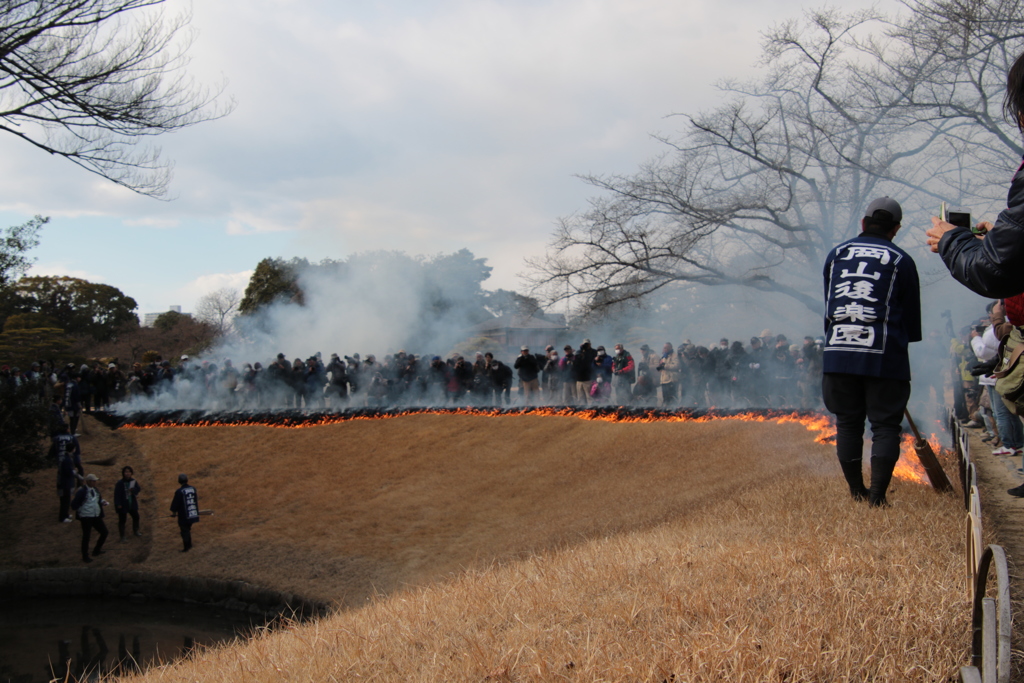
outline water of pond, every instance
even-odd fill
[[[125,672],[143,669],[154,663],[170,661],[188,654],[195,646],[207,646],[245,636],[264,623],[246,613],[190,604],[158,601],[136,602],[114,598],[42,598],[29,601],[0,603],[0,683],[32,683],[59,680],[85,680],[95,677],[98,672]]]

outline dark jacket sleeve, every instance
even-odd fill
[[[1004,298],[1024,292],[1024,169],[1018,169],[1012,181],[1007,200],[1007,208],[1000,212],[992,230],[982,239],[977,239],[967,228],[958,228],[947,232],[940,240],[938,246],[940,256],[954,278],[969,289],[983,296],[991,298]]]

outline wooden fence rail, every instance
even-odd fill
[[[960,669],[960,682],[965,683],[1008,683],[1010,675],[1012,613],[1010,604],[1008,567],[1004,550],[998,545],[983,545],[981,500],[977,484],[977,471],[971,459],[969,436],[951,412],[948,418],[956,455],[967,515],[966,521],[967,581],[972,601],[972,633],[971,664]],[[995,597],[989,597],[989,575],[994,572],[996,578]]]

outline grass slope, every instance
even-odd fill
[[[187,565],[216,576],[241,578],[311,596],[361,605],[373,592],[389,592],[402,585],[428,582],[456,571],[614,533],[638,529],[699,510],[706,503],[786,472],[804,471],[827,456],[828,448],[815,446],[799,424],[767,429],[789,437],[789,446],[765,453],[763,425],[726,422],[682,426],[670,424],[624,425],[539,417],[497,418],[425,415],[293,430],[264,427],[141,430],[132,433],[157,485],[172,483],[160,497],[169,499],[177,471],[189,472],[200,493],[200,505],[217,511],[195,528],[196,545]],[[150,563],[180,565],[175,540],[158,537]],[[172,522],[156,529],[172,536],[176,530]]]
[[[146,674],[149,680],[580,680],[773,681],[948,680],[963,661],[968,644],[968,608],[963,575],[962,512],[954,496],[940,496],[919,485],[895,482],[890,509],[870,510],[849,500],[829,446],[817,445],[802,426],[736,422],[617,424],[539,417],[496,418],[424,415],[293,430],[253,427],[139,430],[96,435],[95,445],[142,464],[147,535],[141,544],[124,544],[94,563],[253,581],[349,607],[328,618],[211,652]],[[179,471],[189,472],[203,507],[217,510],[195,528],[196,549],[181,555],[174,522],[154,518],[165,513]],[[74,564],[76,536],[55,544],[23,532],[15,541],[19,565]],[[67,531],[51,522],[38,531],[52,539]],[[102,486],[110,487],[120,461],[111,464]],[[47,520],[54,501],[39,505]]]

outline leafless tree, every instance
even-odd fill
[[[890,33],[913,59],[932,64],[926,82],[909,95],[907,106],[920,121],[941,120],[947,124],[948,144],[968,152],[975,161],[972,167],[979,183],[984,182],[986,169],[996,185],[1005,186],[1007,165],[1015,167],[1024,150],[1015,122],[1007,122],[1003,114],[1003,100],[1008,69],[1024,49],[1024,2],[1016,0],[904,0],[909,13]]]
[[[230,334],[233,329],[233,320],[239,311],[239,305],[242,299],[240,292],[233,288],[221,288],[204,296],[197,302],[196,319],[212,326],[216,333],[218,338],[222,338]]]
[[[166,195],[172,165],[161,158],[159,149],[142,143],[148,137],[180,129],[227,114],[232,104],[217,104],[220,90],[200,87],[184,72],[190,40],[187,14],[168,19],[154,7],[164,0],[0,0],[0,128],[48,153],[63,157],[88,170],[145,196]]]
[[[602,191],[586,211],[561,219],[547,255],[529,262],[534,291],[550,302],[573,298],[586,308],[645,298],[669,286],[738,285],[788,297],[816,313],[821,312],[820,271],[827,249],[856,233],[864,209],[873,197],[889,194],[904,204],[904,226],[923,220],[945,199],[955,204],[990,203],[1005,190],[991,182],[993,166],[1001,173],[1012,169],[994,136],[1012,140],[1012,129],[989,111],[988,130],[978,125],[980,98],[1000,97],[1005,85],[986,78],[969,94],[959,82],[972,74],[950,75],[964,60],[940,40],[930,44],[922,29],[938,30],[934,16],[927,24],[924,8],[939,6],[937,2],[908,4],[918,10],[892,22],[872,12],[843,13],[837,10],[810,11],[802,22],[788,21],[766,32],[763,45],[764,76],[752,82],[723,82],[726,103],[713,111],[679,117],[687,123],[680,137],[661,137],[667,151],[629,176],[584,176],[584,180]],[[988,53],[979,45],[975,52],[976,69]]]

